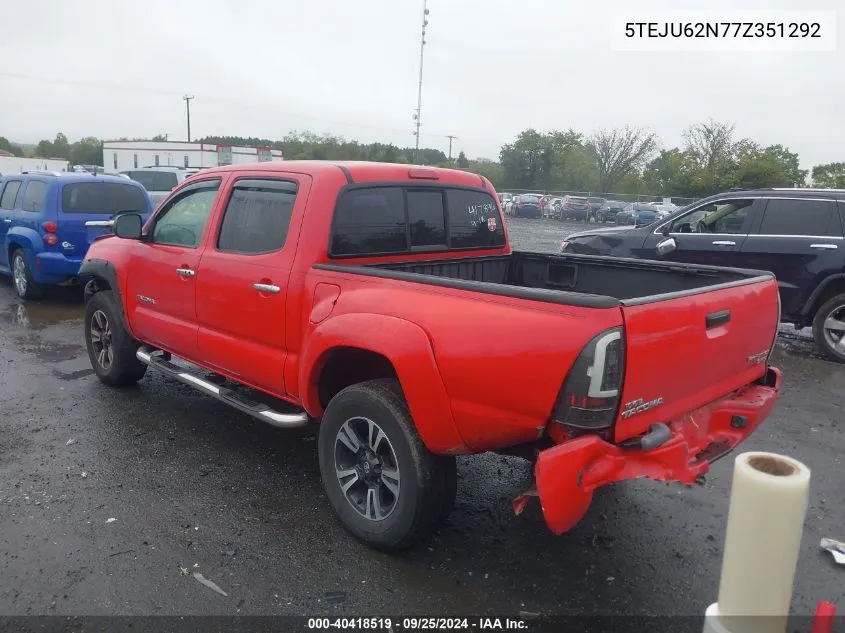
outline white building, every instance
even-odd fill
[[[2,155],[0,158],[0,175],[20,174],[24,171],[35,171],[39,170],[48,171],[69,171],[70,166],[67,160],[58,159],[26,158]]]
[[[224,165],[282,160],[282,152],[268,147],[241,147],[229,145],[167,141],[105,141],[103,145],[103,164],[106,171],[122,171],[140,167],[161,166],[187,167],[191,168],[212,167]]]

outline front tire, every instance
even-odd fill
[[[814,318],[813,325],[813,334],[817,347],[832,359],[845,364],[845,293],[832,297],[820,307]]]
[[[133,338],[126,328],[120,303],[112,291],[101,291],[94,294],[86,305],[84,322],[86,346],[92,367],[102,383],[111,386],[121,386],[135,383],[143,377],[148,366],[137,359],[136,353],[140,343]]]
[[[11,257],[12,285],[18,297],[23,300],[36,299],[41,297],[43,293],[42,287],[34,281],[33,275],[25,256],[23,249],[18,248],[13,252]]]
[[[319,462],[324,489],[339,521],[346,530],[369,546],[382,551],[395,552],[406,548],[433,531],[451,510],[456,495],[457,481],[454,457],[435,455],[428,451],[417,432],[398,382],[384,379],[364,382],[345,388],[332,398],[321,421],[318,444]]]

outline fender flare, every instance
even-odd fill
[[[808,316],[817,300],[828,287],[834,282],[845,279],[845,273],[837,273],[829,276],[820,283],[818,287],[814,290],[806,301],[801,312],[801,316]]]
[[[307,336],[300,363],[299,378],[304,408],[313,418],[319,418],[323,412],[318,395],[318,382],[330,352],[339,347],[353,347],[380,354],[388,359],[395,369],[416,427],[427,448],[435,454],[461,454],[469,451],[454,422],[450,400],[437,365],[430,339],[425,331],[416,324],[397,317],[365,313],[348,313],[327,319],[314,328]]]
[[[37,232],[32,229],[25,227],[16,226],[10,229],[6,236],[5,250],[3,256],[7,258],[11,247],[16,246],[21,248],[27,258],[27,262],[31,270],[35,271],[35,255],[43,250],[41,246],[41,238]],[[11,260],[7,261],[11,266]]]

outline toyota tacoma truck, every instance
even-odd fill
[[[585,515],[596,487],[640,477],[691,485],[762,422],[776,403],[782,374],[768,364],[779,321],[778,289],[772,273],[632,259],[512,251],[494,188],[486,178],[463,171],[391,164],[288,161],[212,168],[187,178],[168,196],[144,224],[137,213],[118,214],[110,233],[95,240],[80,271],[86,275],[84,335],[93,370],[105,385],[135,384],[152,368],[253,417],[282,428],[318,424],[318,460],[326,495],[342,526],[368,545],[386,551],[399,551],[435,528],[448,515],[456,496],[456,456],[493,450],[532,459],[536,482],[512,502],[517,512],[536,496],[549,529],[565,533]]]

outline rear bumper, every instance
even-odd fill
[[[42,284],[59,283],[67,280],[76,276],[83,261],[84,257],[79,257],[67,256],[60,252],[45,251],[36,254],[32,273],[35,281]]]
[[[765,378],[669,423],[671,437],[659,447],[649,451],[622,448],[594,436],[582,436],[540,452],[535,468],[536,486],[545,520],[550,530],[559,534],[572,528],[586,513],[595,489],[618,481],[645,477],[656,480],[690,485],[709,470],[710,463],[728,452],[747,438],[770,413],[777,399],[781,384],[781,372],[775,368],[768,368]],[[515,508],[524,501],[514,501]]]

